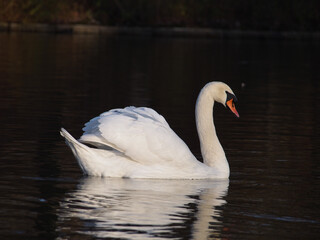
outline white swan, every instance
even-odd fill
[[[213,120],[213,106],[215,101],[219,102],[230,109],[239,118],[234,103],[237,99],[229,86],[221,82],[210,82],[203,87],[197,99],[195,112],[196,116],[196,123],[200,141],[203,163],[197,160],[183,140],[178,137],[162,116],[152,109],[143,107],[127,107],[123,109],[114,109],[104,113],[85,124],[84,132],[78,142],[63,127],[60,132],[71,149],[84,173],[88,175],[106,177],[142,178],[185,179],[228,178],[230,170],[224,151],[217,137]]]

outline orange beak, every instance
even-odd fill
[[[227,100],[227,105],[232,112],[239,118],[239,115],[235,107],[234,100],[233,98],[231,99],[228,101]]]

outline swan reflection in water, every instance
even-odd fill
[[[209,237],[219,237],[222,229],[222,224],[219,220],[222,214],[221,210],[215,208],[226,203],[224,199],[227,193],[229,180],[159,180],[92,178],[88,177],[83,179],[77,190],[67,194],[67,197],[61,203],[59,213],[60,232],[64,235],[74,234],[76,232],[80,234],[86,234],[100,238],[104,238],[157,239],[180,238],[187,237],[190,239],[206,239]],[[66,222],[73,227],[66,229],[63,228]]]

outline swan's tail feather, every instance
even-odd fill
[[[81,145],[80,144],[68,131],[63,128],[61,128],[60,132],[61,136],[65,138],[65,139],[68,144],[72,143],[71,144]]]
[[[73,150],[81,149],[86,150],[89,148],[85,145],[76,140],[68,131],[63,128],[61,128],[60,132],[61,136],[65,138],[67,145]]]
[[[78,141],[69,133],[63,128],[61,128],[60,133],[65,139],[66,140],[66,144],[70,147],[79,164],[81,168],[85,174],[88,174],[86,160],[86,156],[90,156],[90,148],[87,146],[83,144]]]

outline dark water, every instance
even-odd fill
[[[298,41],[183,39],[117,37],[73,35],[17,34],[0,33],[0,124],[1,128],[0,149],[1,164],[0,185],[0,239],[252,239],[317,239],[320,231],[319,147],[320,44],[316,42]],[[108,109],[130,105],[152,107],[162,114],[177,133],[184,139],[196,156],[201,157],[194,121],[194,105],[198,92],[205,83],[214,80],[223,80],[231,86],[239,99],[238,110],[241,116],[239,120],[221,106],[216,106],[214,112],[217,131],[230,163],[231,171],[230,181],[178,181],[87,178],[83,176],[73,156],[59,135],[59,129],[62,125],[78,138],[83,124],[93,117]]]

